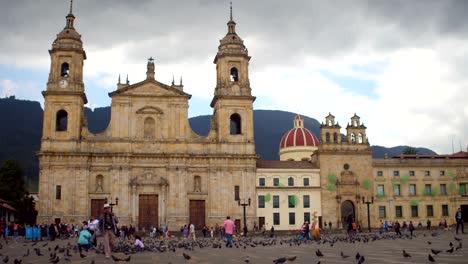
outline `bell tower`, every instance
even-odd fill
[[[50,73],[48,79],[46,91],[42,92],[45,100],[44,107],[43,134],[42,140],[54,139],[55,140],[79,140],[81,136],[81,127],[86,123],[83,111],[84,104],[88,103],[84,92],[83,73],[83,66],[86,56],[80,34],[75,30],[74,25],[75,17],[72,12],[73,0],[71,0],[69,13],[66,17],[66,23],[64,28],[56,37],[49,52],[51,59]]]
[[[232,12],[232,3],[230,10],[230,19],[227,24],[228,30],[226,35],[220,42],[214,62],[216,64],[217,82],[211,106],[214,110],[213,120],[217,134],[218,141],[229,142],[239,142],[254,143],[253,122],[253,103],[256,99],[251,94],[249,78],[249,65],[250,57],[242,39],[236,34],[236,24],[233,19]]]

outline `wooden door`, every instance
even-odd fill
[[[265,224],[265,217],[259,217],[259,226],[258,227],[260,231]]]
[[[105,199],[91,199],[91,214],[89,214],[97,219],[99,219],[99,218],[103,211],[103,207],[105,203]]]
[[[243,231],[241,228],[241,220],[239,219],[235,219],[234,224],[235,222],[236,232],[237,233],[239,233]]]
[[[190,223],[193,223],[196,229],[200,230],[201,229],[205,226],[205,201],[203,200],[190,200],[189,207],[189,217]]]
[[[139,197],[139,205],[138,226],[139,230],[145,229],[146,231],[151,230],[152,227],[158,227],[159,223],[158,222],[158,215],[159,217],[158,211],[159,207],[158,206],[158,195],[154,194],[140,194]]]

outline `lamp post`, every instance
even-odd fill
[[[370,223],[370,204],[373,204],[374,200],[373,196],[371,196],[371,200],[369,201],[370,200],[365,201],[365,197],[363,195],[362,200],[363,204],[366,204],[367,205],[367,209],[368,231],[371,232]]]
[[[242,204],[239,198],[238,203],[238,205],[243,207],[243,213],[244,225],[244,229],[245,231],[247,226],[246,223],[246,207],[251,205],[251,198],[248,198],[248,203],[245,202],[245,198],[243,203]],[[244,235],[246,235],[245,233]]]
[[[117,206],[118,204],[119,199],[117,196],[115,199],[115,203],[112,202],[112,198],[109,203],[107,198],[106,196],[105,201],[105,203],[108,203],[111,209],[111,212],[113,212],[113,206]]]

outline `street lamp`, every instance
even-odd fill
[[[371,200],[369,201],[370,200],[365,201],[365,197],[363,196],[362,195],[362,200],[363,204],[366,204],[367,206],[368,226],[368,231],[371,232],[370,223],[370,204],[373,204],[374,200],[373,196],[371,196]]]
[[[111,209],[111,212],[113,212],[113,206],[117,206],[118,204],[119,199],[117,196],[115,199],[115,203],[112,202],[112,198],[109,203],[107,198],[106,196],[105,201],[105,203],[108,203]]]
[[[247,228],[246,221],[246,207],[251,205],[251,198],[248,198],[248,203],[245,202],[245,198],[244,201],[244,203],[241,203],[240,198],[238,201],[238,205],[243,207],[243,211],[244,227],[244,236],[246,236],[246,232],[245,232]]]

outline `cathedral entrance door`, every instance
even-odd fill
[[[143,227],[146,230],[151,230],[152,227],[159,227],[158,218],[158,195],[154,194],[139,194],[139,205],[138,226],[140,231]]]
[[[341,220],[343,225],[343,229],[347,227],[347,219],[350,215],[354,221],[355,219],[355,208],[353,202],[349,200],[347,200],[343,202],[341,206]]]
[[[203,200],[190,200],[189,207],[189,217],[190,223],[194,224],[195,228],[199,230],[203,228],[205,225],[205,201]]]
[[[100,215],[102,214],[104,205],[105,203],[105,199],[91,199],[91,211],[90,215],[96,217],[94,218],[99,219]]]

